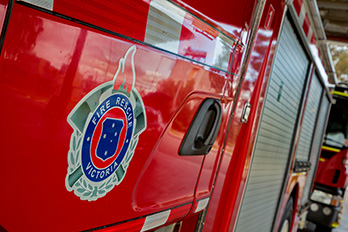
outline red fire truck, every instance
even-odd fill
[[[326,84],[335,77],[315,1],[249,0],[245,1],[167,0],[100,1],[92,0],[0,0],[0,93],[3,97],[0,179],[0,231],[155,231],[296,231],[302,214],[308,209],[307,202],[320,145],[331,101]]]
[[[337,85],[332,93],[335,102],[332,107],[330,114],[328,125],[326,130],[324,143],[322,149],[318,167],[316,174],[314,189],[311,198],[312,204],[311,204],[307,219],[310,221],[315,223],[318,231],[331,231],[331,229],[339,226],[340,213],[342,213],[343,201],[345,195],[345,191],[347,187],[348,167],[348,151],[347,147],[348,143],[348,126],[348,113],[347,109],[348,93],[348,89],[346,84],[340,83],[342,84]]]

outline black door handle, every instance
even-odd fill
[[[183,140],[179,150],[179,155],[187,156],[190,155],[203,155],[208,154],[215,141],[220,127],[222,114],[221,105],[219,101],[214,99],[206,99],[200,106]]]

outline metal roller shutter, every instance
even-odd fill
[[[266,95],[258,135],[256,141],[248,179],[244,192],[244,195],[235,229],[235,231],[245,232],[248,231],[271,231],[272,226],[288,163],[298,113],[309,62],[292,27],[290,22],[286,19],[283,26],[278,45]]]
[[[330,105],[329,99],[325,96],[324,96],[321,107],[320,108],[318,119],[317,127],[315,135],[313,139],[313,144],[311,153],[309,162],[310,161],[313,166],[317,164],[318,162],[320,149],[322,144],[322,141],[328,114],[328,109]],[[314,174],[316,170],[316,168],[312,167],[308,173],[308,175],[306,183],[302,197],[302,204],[304,204],[308,199],[313,181],[314,179]]]
[[[320,101],[322,95],[323,87],[318,79],[316,73],[313,77],[308,96],[306,107],[304,112],[304,116],[303,121],[301,126],[301,130],[298,144],[295,156],[297,160],[308,161],[312,142],[313,134],[317,117],[318,110]]]

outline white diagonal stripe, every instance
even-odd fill
[[[171,3],[167,1],[159,0],[151,0],[150,7],[147,22],[144,42],[148,43],[157,47],[170,51],[174,53],[178,53],[179,46],[182,26],[186,12],[182,9]]]
[[[43,8],[47,10],[51,10],[52,12],[53,8],[53,0],[18,0],[20,1],[32,4],[32,5],[37,6]]]
[[[142,229],[140,230],[142,231],[146,231],[157,227],[162,225],[166,223],[169,217],[171,210],[167,210],[167,211],[162,212],[149,216],[147,216]]]
[[[309,29],[307,37],[309,43],[311,43],[311,40],[313,33],[311,26],[309,26]]]
[[[299,21],[301,26],[302,26],[306,15],[306,12],[304,4],[302,4],[299,16]]]
[[[200,211],[206,208],[206,207],[208,203],[210,198],[205,198],[207,199],[200,200],[198,203],[197,207],[195,211],[195,213]]]

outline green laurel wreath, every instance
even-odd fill
[[[87,179],[83,174],[70,189],[74,190],[75,195],[79,196],[81,200],[93,201],[104,196],[123,180],[130,161],[133,157],[134,151],[138,142],[138,136],[134,136],[131,140],[129,148],[123,160],[116,171],[107,179],[100,185],[93,186]],[[68,176],[72,173],[77,169],[81,167],[81,144],[83,137],[81,133],[75,130],[71,136],[70,149],[68,153]]]

